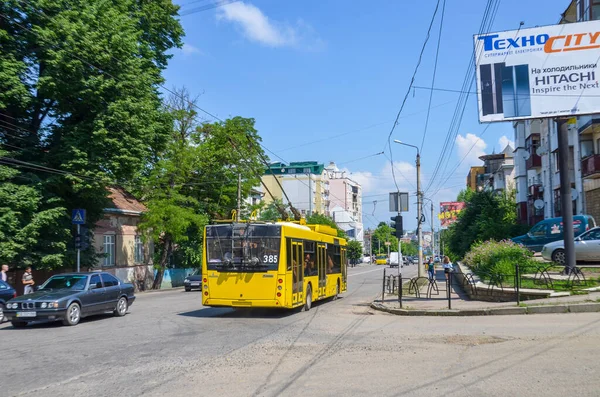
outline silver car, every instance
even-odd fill
[[[576,238],[575,239],[575,245],[576,261],[581,261],[600,262],[600,227],[595,227],[585,232]],[[564,241],[560,240],[545,245],[542,249],[542,257],[547,260],[550,260],[563,266],[565,262]]]

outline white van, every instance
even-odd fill
[[[398,267],[399,263],[399,257],[398,252],[391,252],[390,255],[389,262],[389,266],[392,267]]]

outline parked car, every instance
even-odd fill
[[[575,238],[575,249],[576,261],[581,261],[600,262],[600,227],[595,227]],[[564,249],[564,241],[560,240],[545,245],[542,250],[542,257],[547,260],[550,260],[557,263],[557,264],[564,265],[566,260]]]
[[[186,292],[188,292],[192,290],[193,289],[197,289],[201,291],[202,287],[201,285],[202,281],[202,277],[201,272],[200,270],[197,270],[187,276],[184,280],[184,287]]]
[[[540,252],[545,245],[559,240],[563,240],[563,229],[562,218],[550,218],[539,222],[534,226],[530,230],[526,235],[519,236],[512,238],[513,242],[521,244],[535,252]],[[577,215],[573,217],[574,236],[578,236],[590,229],[596,227],[596,223],[593,217],[588,215]]]
[[[113,312],[115,316],[124,316],[135,299],[133,285],[122,281],[109,273],[99,272],[83,272],[62,274],[52,276],[41,285],[36,292],[11,299],[6,304],[4,314],[12,323],[14,327],[21,327],[32,321],[45,320],[62,320],[63,324],[72,326],[78,324],[81,318],[86,316],[108,312]]]
[[[0,280],[0,323],[4,322],[4,310],[6,302],[13,298],[17,297],[16,290],[6,282]]]

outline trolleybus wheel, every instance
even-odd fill
[[[312,303],[312,292],[310,284],[309,286],[308,284],[306,292],[305,303],[303,309],[303,311],[308,311],[311,309]]]

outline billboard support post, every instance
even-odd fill
[[[568,127],[567,123],[562,120],[556,120],[558,125],[558,157],[560,176],[561,212],[563,223],[563,233],[565,253],[565,274],[570,274],[575,267],[576,260],[575,255],[573,220],[573,207],[571,193],[571,185],[569,167],[569,156]]]

